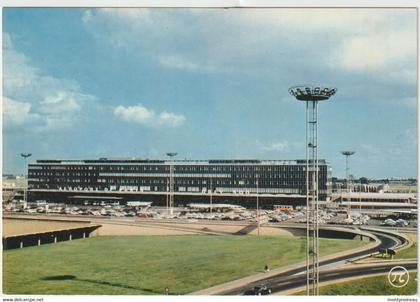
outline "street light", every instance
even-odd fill
[[[26,185],[24,185],[24,199],[25,205],[27,202],[27,194],[28,180],[28,176],[27,178],[28,172],[25,176],[25,172],[26,172],[28,167],[27,162],[28,158],[33,154],[31,153],[22,153],[20,154],[23,159],[24,159],[25,165],[24,173],[23,175],[26,182]]]
[[[170,178],[169,185],[170,189],[169,196],[169,205],[170,215],[173,215],[173,206],[174,198],[173,194],[174,188],[174,167],[173,163],[172,158],[176,156],[179,153],[173,152],[169,152],[165,154],[169,157],[170,157]]]
[[[260,223],[259,200],[259,174],[256,174],[256,192],[257,210],[257,231],[258,237],[260,234]]]
[[[354,153],[355,155],[355,151],[342,151],[341,153],[345,156],[346,160],[346,191],[349,197],[348,199],[347,197],[348,205],[348,217],[350,217],[351,209],[351,183],[350,174],[349,159]]]
[[[361,204],[362,200],[362,181],[360,177],[359,197],[359,213],[361,218],[362,212],[362,208]]]
[[[210,174],[210,212],[212,215],[212,199],[213,195],[212,197],[213,193],[212,178]]]
[[[166,208],[168,214],[169,212],[169,193],[166,196]],[[170,177],[168,177],[166,181],[166,192],[169,192],[169,182]]]

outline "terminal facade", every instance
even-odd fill
[[[103,158],[94,160],[39,160],[35,163],[28,166],[28,201],[45,200],[52,202],[79,203],[89,201],[117,201],[123,203],[134,200],[147,201],[152,201],[154,205],[165,205],[171,187],[174,197],[175,205],[193,202],[208,202],[211,197],[213,202],[234,203],[253,208],[258,193],[262,207],[271,207],[276,204],[285,204],[302,205],[306,204],[306,160],[170,160],[126,159],[110,159]],[[331,170],[326,160],[319,160],[319,200],[327,200],[330,195],[330,186]]]

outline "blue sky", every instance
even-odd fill
[[[357,151],[351,160],[351,172],[356,176],[379,177],[415,177],[417,168],[416,25],[416,11],[412,9],[86,9],[3,8],[3,173],[22,173],[24,165],[18,153],[33,152],[33,159],[124,157],[164,158],[166,151],[177,151],[180,158],[202,159],[231,158],[286,159],[305,158],[305,105],[296,101],[288,94],[287,88],[296,84],[323,84],[339,88],[331,100],[319,105],[319,156],[331,162],[334,176],[344,176],[346,163],[340,151],[349,149]]]

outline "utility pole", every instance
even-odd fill
[[[170,178],[169,185],[170,189],[169,196],[169,207],[170,215],[173,215],[174,197],[174,166],[172,158],[176,156],[179,153],[174,152],[170,152],[165,154],[170,158]]]
[[[27,197],[28,179],[28,166],[27,162],[28,158],[33,154],[30,153],[20,153],[21,157],[24,158],[25,165],[24,174],[23,174],[26,184],[26,186],[24,183],[24,203],[26,204],[27,202]],[[26,207],[26,205],[24,206]]]
[[[362,200],[362,181],[360,177],[360,181],[359,196],[359,213],[361,218],[362,212],[362,208],[361,204]]]
[[[348,211],[347,216],[350,217],[351,211],[351,185],[350,172],[349,159],[354,153],[355,155],[355,151],[342,151],[341,153],[345,156],[346,160],[346,191],[348,198],[347,197],[348,207]]]
[[[166,196],[166,209],[168,214],[169,212],[169,194],[170,188],[169,183],[170,177],[171,176],[167,177],[166,184],[166,192],[168,192],[168,194]]]
[[[212,215],[212,200],[213,190],[212,183],[212,179],[210,176],[210,212]]]
[[[259,206],[259,174],[256,174],[256,192],[257,210],[257,231],[258,237],[260,234],[260,223]]]

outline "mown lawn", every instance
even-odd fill
[[[403,184],[390,184],[389,187],[389,191],[391,192],[412,193],[416,193],[417,191],[417,185]]]
[[[394,258],[395,259],[416,259],[417,257],[417,242],[414,242],[409,248],[398,251],[397,249],[397,252]]]
[[[319,291],[320,295],[383,295],[387,296],[392,295],[415,295],[417,292],[417,272],[412,272],[408,283],[405,287],[399,288],[391,286],[388,282],[387,275],[378,276],[365,278],[356,280],[333,284],[326,286],[320,287]],[[304,292],[300,292],[299,295],[304,295]]]
[[[224,236],[192,235],[190,236],[134,236],[96,237],[6,251],[3,252],[3,291],[7,294],[128,294],[136,295],[163,294],[165,287],[169,288],[171,294],[184,294],[263,271],[266,264],[271,268],[304,261],[305,238],[282,236],[240,236],[228,235]],[[321,255],[350,249],[367,243],[357,240],[320,239]]]

